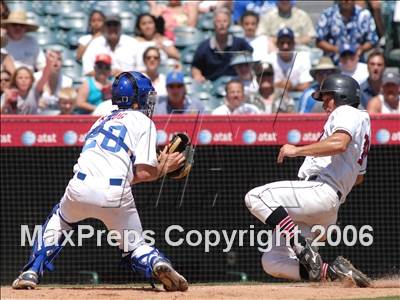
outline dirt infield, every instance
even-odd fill
[[[253,300],[257,299],[286,300],[292,299],[296,300],[317,299],[347,299],[370,298],[389,296],[395,296],[400,297],[400,283],[397,278],[393,280],[382,280],[374,282],[374,287],[364,289],[351,287],[347,287],[343,284],[334,284],[330,283],[320,284],[307,284],[303,283],[289,284],[261,284],[257,283],[251,284],[202,285],[191,285],[188,292],[183,293],[179,292],[175,293],[171,293],[165,292],[161,289],[152,289],[146,286],[113,285],[85,286],[72,287],[68,286],[57,287],[43,286],[35,290],[24,291],[19,291],[13,290],[9,287],[1,287],[1,299],[71,299],[75,300],[80,299],[138,299],[142,300],[153,299],[193,299],[204,300],[219,299],[223,300],[232,299],[249,299]]]

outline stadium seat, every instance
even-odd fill
[[[311,48],[309,51],[310,57],[310,61],[312,65],[313,66],[317,65],[319,60],[323,55],[323,50],[319,48]]]
[[[205,39],[204,35],[202,32],[195,28],[187,27],[178,27],[174,29],[175,37],[175,46],[179,48],[183,48],[192,45],[196,45],[198,44]]]
[[[43,46],[51,44],[58,44],[59,41],[56,35],[57,34],[53,32],[49,32],[47,33],[40,33],[34,34],[35,37],[39,45],[43,47]]]
[[[82,6],[81,1],[50,1],[52,2],[47,2],[43,9],[46,14],[55,15],[67,15],[73,12],[77,12],[82,11]]]
[[[213,13],[205,13],[200,15],[197,24],[197,28],[201,30],[206,31],[214,30],[213,17]]]
[[[74,18],[67,16],[62,16],[59,22],[59,27],[65,30],[77,29],[86,28],[88,23],[87,17],[83,18],[77,17],[78,18]]]
[[[184,64],[191,64],[193,60],[193,58],[198,46],[197,44],[196,44],[185,47],[183,50],[180,51],[181,55],[181,62]]]
[[[95,4],[94,3],[93,9],[99,10],[104,12],[107,14],[119,14],[122,12],[127,11],[131,11],[131,7],[128,2],[122,1],[116,1],[112,0],[114,1],[100,1]]]
[[[34,11],[33,6],[33,2],[29,1],[6,1],[9,9],[11,11],[23,10],[27,12]]]
[[[212,82],[212,93],[217,97],[225,97],[226,93],[225,91],[225,87],[226,83],[230,81],[233,78],[230,76],[223,76]]]
[[[119,14],[119,15],[121,19],[121,25],[123,33],[130,35],[133,35],[136,21],[136,17],[132,12],[128,11],[124,11],[120,13]]]
[[[237,37],[244,37],[244,32],[242,27],[238,25],[231,25],[229,29],[229,33],[230,33]]]

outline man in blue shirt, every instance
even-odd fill
[[[186,93],[186,89],[184,83],[184,74],[181,72],[174,72],[168,73],[166,81],[167,92],[167,96],[159,97],[154,110],[154,115],[167,114],[195,114],[204,112],[204,107],[203,103],[199,100],[189,97]]]
[[[383,72],[385,68],[385,59],[383,53],[377,50],[373,52],[368,56],[367,64],[369,76],[360,86],[361,106],[366,109],[369,101],[374,97],[378,95],[381,90],[382,84],[382,78]]]
[[[376,32],[376,26],[373,18],[368,10],[360,8],[359,6],[355,5],[354,0],[344,0],[324,10],[318,21],[317,28],[317,46],[323,50],[324,50],[325,55],[330,55],[337,65],[339,58],[339,49],[344,44],[357,45],[357,53],[362,59],[362,54],[375,46],[378,41],[378,36]]]
[[[228,32],[231,21],[231,13],[228,9],[221,7],[216,10],[214,14],[214,27],[215,35],[201,43],[196,50],[192,63],[192,77],[199,82],[203,82],[206,80],[215,80],[222,76],[233,76],[238,75],[230,64],[233,54],[242,51],[246,51],[253,52],[253,48],[242,38],[235,37]]]

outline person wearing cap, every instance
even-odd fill
[[[123,71],[130,71],[136,69],[137,42],[135,38],[122,34],[120,17],[113,15],[111,15],[106,17],[105,23],[104,36],[103,35],[96,38],[89,44],[82,58],[83,72],[84,75],[94,75],[94,63],[97,54],[108,54],[112,59],[112,74],[115,76]]]
[[[46,56],[46,64],[45,68],[41,71],[34,73],[35,80],[37,81],[43,77],[45,82],[43,89],[39,92],[41,92],[41,96],[39,100],[39,113],[46,115],[58,114],[58,94],[61,88],[73,87],[73,80],[69,77],[62,74],[62,51],[56,48],[52,49],[48,49]]]
[[[309,73],[311,66],[310,58],[308,52],[295,52],[295,37],[293,31],[289,28],[282,28],[277,35],[277,46],[280,52],[273,53],[269,56],[267,61],[271,64],[274,70],[275,87],[285,89],[290,92],[293,91],[303,91],[310,85],[313,80]]]
[[[361,99],[360,104],[362,108],[366,109],[369,101],[380,93],[381,88],[382,84],[382,78],[383,72],[385,68],[385,58],[383,52],[378,50],[375,50],[369,54],[367,61],[368,74],[368,78],[360,86],[360,97]]]
[[[276,43],[276,34],[282,27],[288,27],[293,30],[295,37],[296,44],[308,45],[316,35],[313,23],[309,15],[303,10],[294,6],[294,1],[288,0],[278,0],[276,3],[276,7],[261,17],[257,32],[259,34],[273,37]]]
[[[399,103],[400,99],[400,74],[398,68],[387,68],[384,72],[382,78],[382,93],[376,96],[369,101],[367,108],[368,113],[396,114],[400,114],[400,107]]]
[[[253,48],[242,38],[236,37],[228,32],[231,21],[231,11],[223,7],[215,9],[214,16],[214,35],[200,43],[193,57],[191,73],[194,79],[199,82],[204,82],[205,80],[209,80],[213,81],[223,76],[233,76],[237,75],[230,63],[232,56],[232,52],[245,51],[253,52]]]
[[[193,114],[204,113],[204,107],[203,103],[199,100],[191,97],[187,95],[185,86],[184,81],[184,74],[181,72],[173,71],[168,74],[166,80],[167,96],[159,97],[154,110],[154,115],[175,114]]]
[[[317,25],[317,39],[316,43],[318,47],[324,51],[324,55],[329,55],[336,65],[339,62],[340,46],[347,43],[352,44],[356,46],[356,53],[361,57],[364,53],[377,45],[378,41],[378,36],[376,30],[376,25],[374,20],[369,11],[354,4],[354,0],[341,0],[343,1],[338,1],[323,11],[319,18]]]
[[[21,66],[27,66],[33,71],[42,69],[45,67],[46,59],[44,54],[35,38],[26,34],[27,33],[36,31],[39,26],[28,19],[25,11],[12,11],[6,20],[1,20],[1,27],[6,29],[8,42],[5,48],[10,55],[14,58],[15,65],[17,68]]]
[[[347,44],[343,44],[340,48],[340,52],[339,65],[342,74],[347,75],[353,78],[360,84],[364,82],[368,77],[368,71],[367,64],[360,62],[360,58],[357,52],[357,48],[355,45]]]
[[[322,56],[319,61],[317,65],[310,69],[310,74],[315,80],[310,87],[305,90],[301,96],[298,103],[298,113],[310,113],[323,112],[322,102],[316,101],[312,96],[313,93],[318,90],[323,81],[327,77],[332,74],[340,73],[339,69],[334,65],[330,57],[326,56]]]
[[[244,86],[245,94],[249,96],[257,93],[258,89],[258,84],[257,80],[253,74],[253,66],[256,62],[253,58],[252,54],[249,52],[245,52],[241,53],[237,53],[233,58],[230,65],[234,67],[235,72],[239,75],[233,78],[241,81]]]
[[[226,90],[225,103],[218,107],[212,111],[212,115],[227,115],[248,114],[257,114],[261,113],[258,107],[252,104],[245,102],[246,98],[243,85],[241,81],[233,79],[226,84],[225,89]]]
[[[111,99],[112,72],[111,68],[112,64],[112,59],[110,55],[106,54],[98,54],[95,59],[94,70],[94,76],[87,76],[85,80],[78,90],[77,103],[78,113],[85,114],[93,112],[97,106],[105,100]]]

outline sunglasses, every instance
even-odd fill
[[[148,60],[152,59],[157,60],[161,59],[160,58],[159,56],[146,56],[145,59]]]
[[[167,87],[171,89],[176,89],[181,88],[185,85],[181,84],[171,84],[167,86]]]

